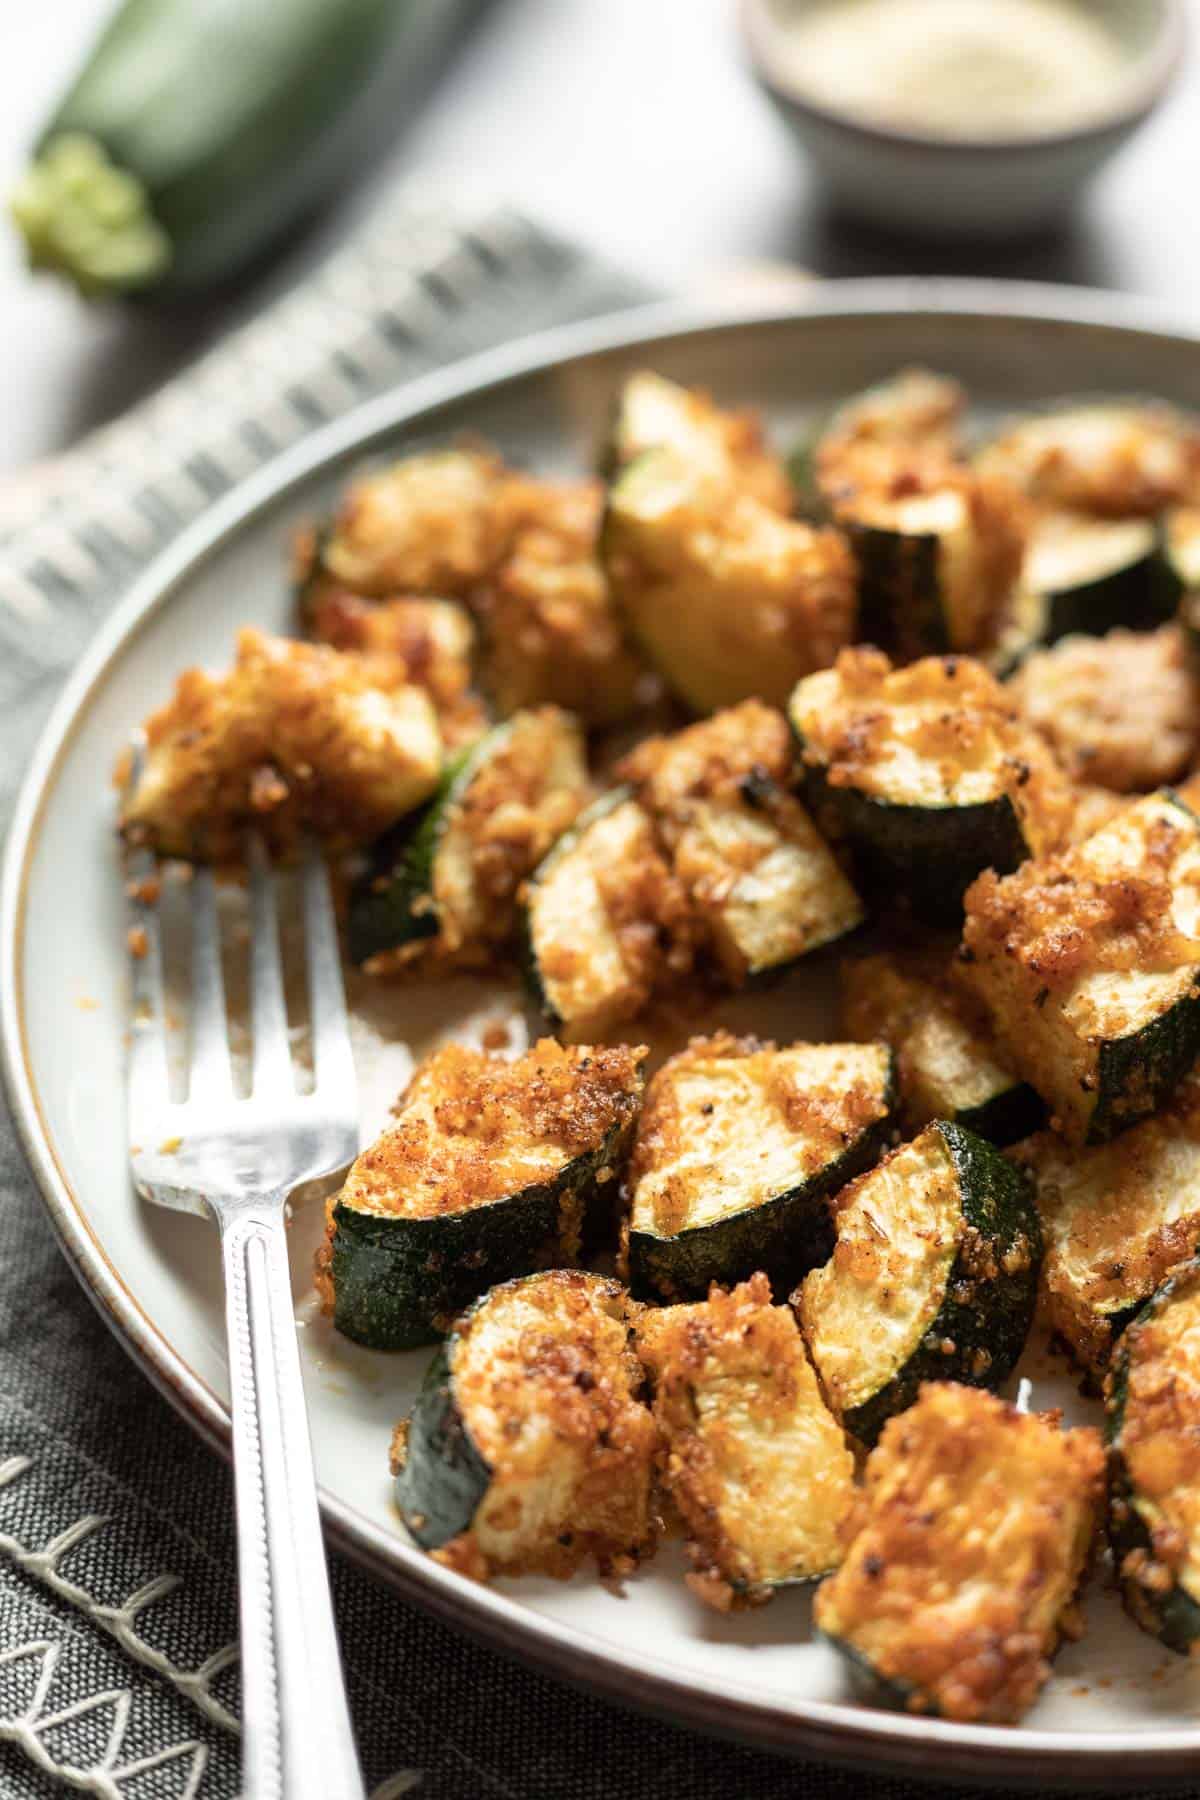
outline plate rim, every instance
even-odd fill
[[[1137,297],[1035,283],[915,277],[818,282],[783,301],[701,304],[667,301],[557,328],[473,356],[366,401],[292,445],[230,490],[165,548],[130,585],[89,643],[41,729],[14,806],[0,879],[0,1066],[18,1138],[60,1245],[85,1291],[133,1361],[206,1441],[228,1456],[228,1412],[143,1311],[98,1242],[60,1164],[42,1108],[26,1037],[22,975],[27,875],[60,764],[93,693],[145,622],[166,606],[189,573],[259,513],[304,480],[453,404],[597,354],[740,330],[875,315],[933,315],[1108,329],[1200,350],[1200,324]],[[769,1750],[944,1779],[1111,1789],[1194,1780],[1200,1754],[1200,1726],[1132,1732],[1052,1732],[1021,1726],[962,1725],[830,1702],[755,1698],[728,1692],[717,1676],[684,1672],[639,1652],[617,1659],[603,1640],[445,1569],[322,1489],[321,1509],[333,1542],[410,1599],[492,1646],[624,1706]]]

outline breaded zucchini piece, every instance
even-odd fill
[[[1063,406],[1014,421],[986,447],[977,460],[978,469],[1012,480],[1040,504],[1114,517],[1156,515],[1169,506],[1191,498],[1200,470],[1200,434],[1194,421],[1166,406],[1121,399]]]
[[[1021,573],[1029,524],[1027,503],[1016,489],[1003,480],[985,476],[929,450],[896,443],[855,443],[825,446],[818,459],[818,482],[830,517],[846,534],[859,570],[859,638],[881,647],[902,661],[949,652],[979,652],[994,641]]]
[[[1095,1534],[1103,1491],[1104,1459],[1097,1432],[1087,1428],[1061,1432],[1052,1417],[1023,1414],[989,1393],[949,1383],[929,1383],[911,1409],[890,1421],[867,1463],[865,1486],[843,1565],[817,1592],[814,1616],[819,1629],[842,1652],[865,1695],[889,1705],[961,1721],[1016,1722],[1030,1708],[1049,1673],[1049,1659],[1062,1636],[1075,1634],[1074,1603]]]
[[[918,449],[951,461],[962,456],[964,448],[963,429],[968,398],[960,383],[950,378],[920,367],[909,367],[846,401],[834,413],[818,439],[817,464],[828,480],[834,478],[840,453],[854,446],[896,446]]]
[[[458,602],[415,596],[372,601],[324,579],[318,579],[304,620],[312,638],[340,650],[386,655],[403,660],[409,682],[426,690],[433,702],[448,749],[455,749],[481,733],[487,723],[486,712],[478,696],[471,692],[477,635],[469,613]]]
[[[641,370],[627,379],[616,401],[610,437],[601,459],[605,474],[612,477],[646,451],[663,448],[672,450],[700,472],[711,473],[726,482],[731,490],[746,494],[775,512],[788,517],[793,507],[792,487],[783,462],[768,447],[759,417],[749,410],[723,411],[704,390],[686,388],[652,372]]]
[[[1190,1261],[1180,1266],[1141,1312],[1121,1340],[1106,1387],[1110,1469],[1109,1536],[1127,1608],[1140,1625],[1178,1653],[1195,1655],[1200,1644],[1200,1263]]]
[[[481,627],[483,681],[500,715],[549,701],[574,712],[590,725],[606,725],[624,718],[634,710],[647,674],[642,663],[625,641],[597,555],[597,537],[605,494],[599,481],[555,484],[525,480],[520,519],[498,564],[474,590],[471,599]]]
[[[1006,1381],[1022,1351],[1033,1316],[1042,1243],[1030,1185],[1023,1173],[978,1135],[945,1120],[935,1122],[837,1195],[833,1204],[836,1241],[831,1260],[807,1276],[794,1300],[827,1399],[847,1430],[864,1443],[874,1443],[886,1420],[910,1405],[923,1381],[945,1379],[993,1389]]]
[[[1200,743],[1200,699],[1179,626],[1169,624],[1150,634],[1116,629],[1101,638],[1085,635],[1063,638],[1053,648],[1028,656],[1007,687],[1024,719],[1043,737],[1068,775],[1121,792],[1144,791],[1179,779],[1194,763]]]
[[[1038,513],[1030,534],[1015,610],[1024,620],[1029,644],[1052,644],[1073,633],[1099,634],[1120,627],[1150,630],[1168,621],[1176,611],[1182,587],[1166,560],[1162,533],[1154,520],[1140,517],[1113,518],[1061,511]]]
[[[784,518],[747,494],[732,494],[719,478],[700,473],[674,450],[648,450],[622,472],[612,488],[600,545],[613,599],[631,638],[673,692],[696,712],[706,712],[755,696],[781,705],[800,676],[827,665],[856,632],[856,578],[852,558],[840,534]]]
[[[352,889],[347,924],[348,951],[354,963],[370,962],[374,972],[384,972],[426,950],[446,959],[486,961],[511,941],[517,929],[519,888],[585,804],[589,789],[584,740],[576,720],[556,707],[520,711],[452,760],[432,801],[388,832],[376,847],[372,866]]]
[[[1033,1177],[1045,1242],[1041,1302],[1047,1320],[1086,1369],[1102,1372],[1120,1333],[1176,1264],[1200,1251],[1200,1076],[1187,1075],[1163,1111],[1133,1127],[1112,1143],[1085,1150],[1071,1149],[1050,1132],[1033,1139],[1022,1156]]]
[[[983,868],[1011,871],[1026,859],[1059,847],[1073,811],[1069,784],[1036,734],[1022,725],[1006,692],[979,662],[964,657],[929,658],[895,670],[882,652],[861,648],[841,653],[833,667],[799,683],[788,705],[807,797],[819,824],[848,843],[862,884],[894,903],[906,902],[921,920],[953,922],[960,915],[963,892]]]
[[[640,1013],[657,992],[689,971],[694,955],[694,919],[686,895],[664,856],[651,820],[626,786],[610,791],[586,810],[543,859],[525,886],[521,919],[524,968],[534,1002],[568,1041],[596,1037]]]
[[[350,484],[330,525],[320,540],[320,563],[332,580],[359,594],[383,598],[403,593],[462,597],[493,570],[511,537],[512,525],[508,472],[494,452],[453,448],[409,456],[389,466],[362,475]]]
[[[1172,792],[1164,790],[1124,807],[1110,824],[1060,855],[1028,863],[1006,879],[989,870],[967,891],[961,976],[986,1007],[1005,1056],[1051,1107],[1053,1125],[1073,1144],[1104,1142],[1159,1107],[1200,1052],[1200,821]]]
[[[813,1580],[835,1568],[840,1554],[839,1528],[854,1504],[854,1459],[841,1429],[825,1404],[790,1309],[771,1305],[770,1284],[761,1272],[730,1292],[717,1288],[700,1304],[645,1310],[636,1327],[636,1349],[653,1382],[655,1418],[665,1445],[664,1484],[687,1526],[691,1589],[717,1610],[765,1601],[778,1586]]]
[[[329,1201],[326,1238],[316,1257],[317,1284],[326,1310],[342,1333],[374,1349],[402,1349],[430,1341],[447,1330],[455,1312],[498,1280],[576,1258],[586,1206],[611,1194],[642,1094],[643,1047],[565,1049],[548,1038],[512,1062],[450,1043],[422,1062],[403,1098],[396,1123],[357,1158],[342,1189]]]
[[[652,1480],[658,1434],[642,1398],[643,1373],[629,1342],[629,1301],[619,1283],[579,1271],[559,1270],[520,1278],[493,1288],[464,1315],[434,1359],[409,1421],[398,1428],[391,1447],[397,1499],[407,1530],[442,1563],[481,1581],[498,1574],[541,1573],[564,1579],[590,1556],[609,1574],[628,1573],[635,1559],[653,1549]]]
[[[943,958],[914,951],[845,958],[841,966],[842,1023],[847,1036],[861,1041],[884,1040],[895,1054],[902,1124],[914,1135],[935,1118],[961,1124],[1002,1148],[1025,1137],[1045,1123],[1045,1105],[1033,1089],[1004,1065],[983,1020],[954,981]]]
[[[894,1096],[891,1054],[882,1044],[798,1044],[786,1047],[720,1034],[695,1040],[661,1067],[650,1081],[626,1177],[629,1212],[627,1252],[631,1287],[639,1294],[655,1292],[669,1299],[703,1298],[712,1282],[728,1285],[765,1270],[780,1291],[828,1254],[832,1245],[829,1197],[879,1156],[891,1131]]]
[[[786,965],[854,930],[865,917],[861,902],[807,813],[787,790],[791,771],[790,733],[781,712],[750,699],[676,734],[645,739],[617,770],[652,817],[696,917],[698,928],[728,979],[735,983]]]
[[[249,829],[260,831],[273,850],[288,851],[308,831],[340,847],[371,840],[433,792],[442,770],[442,740],[435,711],[426,690],[409,683],[405,661],[388,656],[346,653],[243,629],[238,635],[235,665],[221,676],[192,668],[179,678],[172,699],[146,721],[146,760],[136,790],[124,796],[119,823],[126,837],[168,855],[219,861],[239,858]]]

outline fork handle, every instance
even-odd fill
[[[282,1201],[237,1210],[222,1223],[222,1242],[231,1379],[241,1642],[244,1800],[363,1800],[364,1789],[355,1749],[339,1655],[317,1503],[315,1479],[292,1302]]]

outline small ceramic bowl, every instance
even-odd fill
[[[789,22],[811,7],[832,0],[741,0],[741,24],[755,69],[780,112],[809,155],[833,203],[844,212],[890,230],[927,236],[996,237],[1031,231],[1049,224],[1065,212],[1084,185],[1139,127],[1163,97],[1183,60],[1186,0],[1089,0],[1124,47],[1130,64],[1127,78],[1115,85],[1110,107],[1087,123],[1061,131],[1032,131],[1026,135],[967,138],[928,134],[880,123],[822,104],[797,83],[786,52]]]

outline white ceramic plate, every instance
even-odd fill
[[[133,1356],[200,1432],[219,1445],[227,1440],[227,1389],[216,1239],[201,1221],[139,1205],[129,1186],[122,1119],[125,988],[121,894],[105,775],[126,735],[189,662],[223,664],[240,622],[289,629],[285,544],[290,524],[327,506],[350,470],[365,457],[470,430],[494,440],[507,455],[545,470],[585,467],[621,376],[646,364],[764,411],[780,442],[836,399],[907,362],[926,362],[959,375],[985,410],[1017,407],[1064,392],[1140,390],[1200,409],[1200,344],[1101,297],[973,284],[874,283],[814,288],[810,306],[783,316],[697,316],[659,309],[600,327],[575,328],[419,383],[321,432],[220,504],[137,583],[108,624],[61,699],[29,772],[10,839],[3,897],[0,985],[5,1064],[15,1114],[54,1224],[79,1276]],[[321,1206],[301,1206],[293,1231],[294,1281],[324,1512],[334,1537],[412,1597],[500,1646],[621,1700],[769,1746],[946,1776],[1091,1788],[1159,1785],[1193,1776],[1200,1753],[1200,1674],[1136,1630],[1098,1579],[1090,1591],[1088,1637],[1063,1651],[1046,1691],[1022,1728],[966,1727],[890,1714],[851,1703],[832,1653],[812,1640],[808,1597],[789,1592],[761,1611],[725,1619],[699,1606],[682,1583],[680,1555],[670,1545],[616,1596],[585,1574],[564,1585],[530,1579],[484,1590],[442,1569],[406,1543],[391,1503],[386,1457],[390,1428],[409,1403],[428,1356],[371,1354],[339,1341],[313,1313],[309,1272]],[[472,1035],[497,1012],[527,1029],[515,988],[466,983],[396,993],[360,1013],[365,1128],[376,1129],[410,1062],[439,1035]],[[829,1031],[827,979],[802,969],[766,1000],[740,997],[721,1017],[790,1038]],[[1062,1366],[1034,1352],[1022,1364],[1036,1405],[1077,1401]]]

